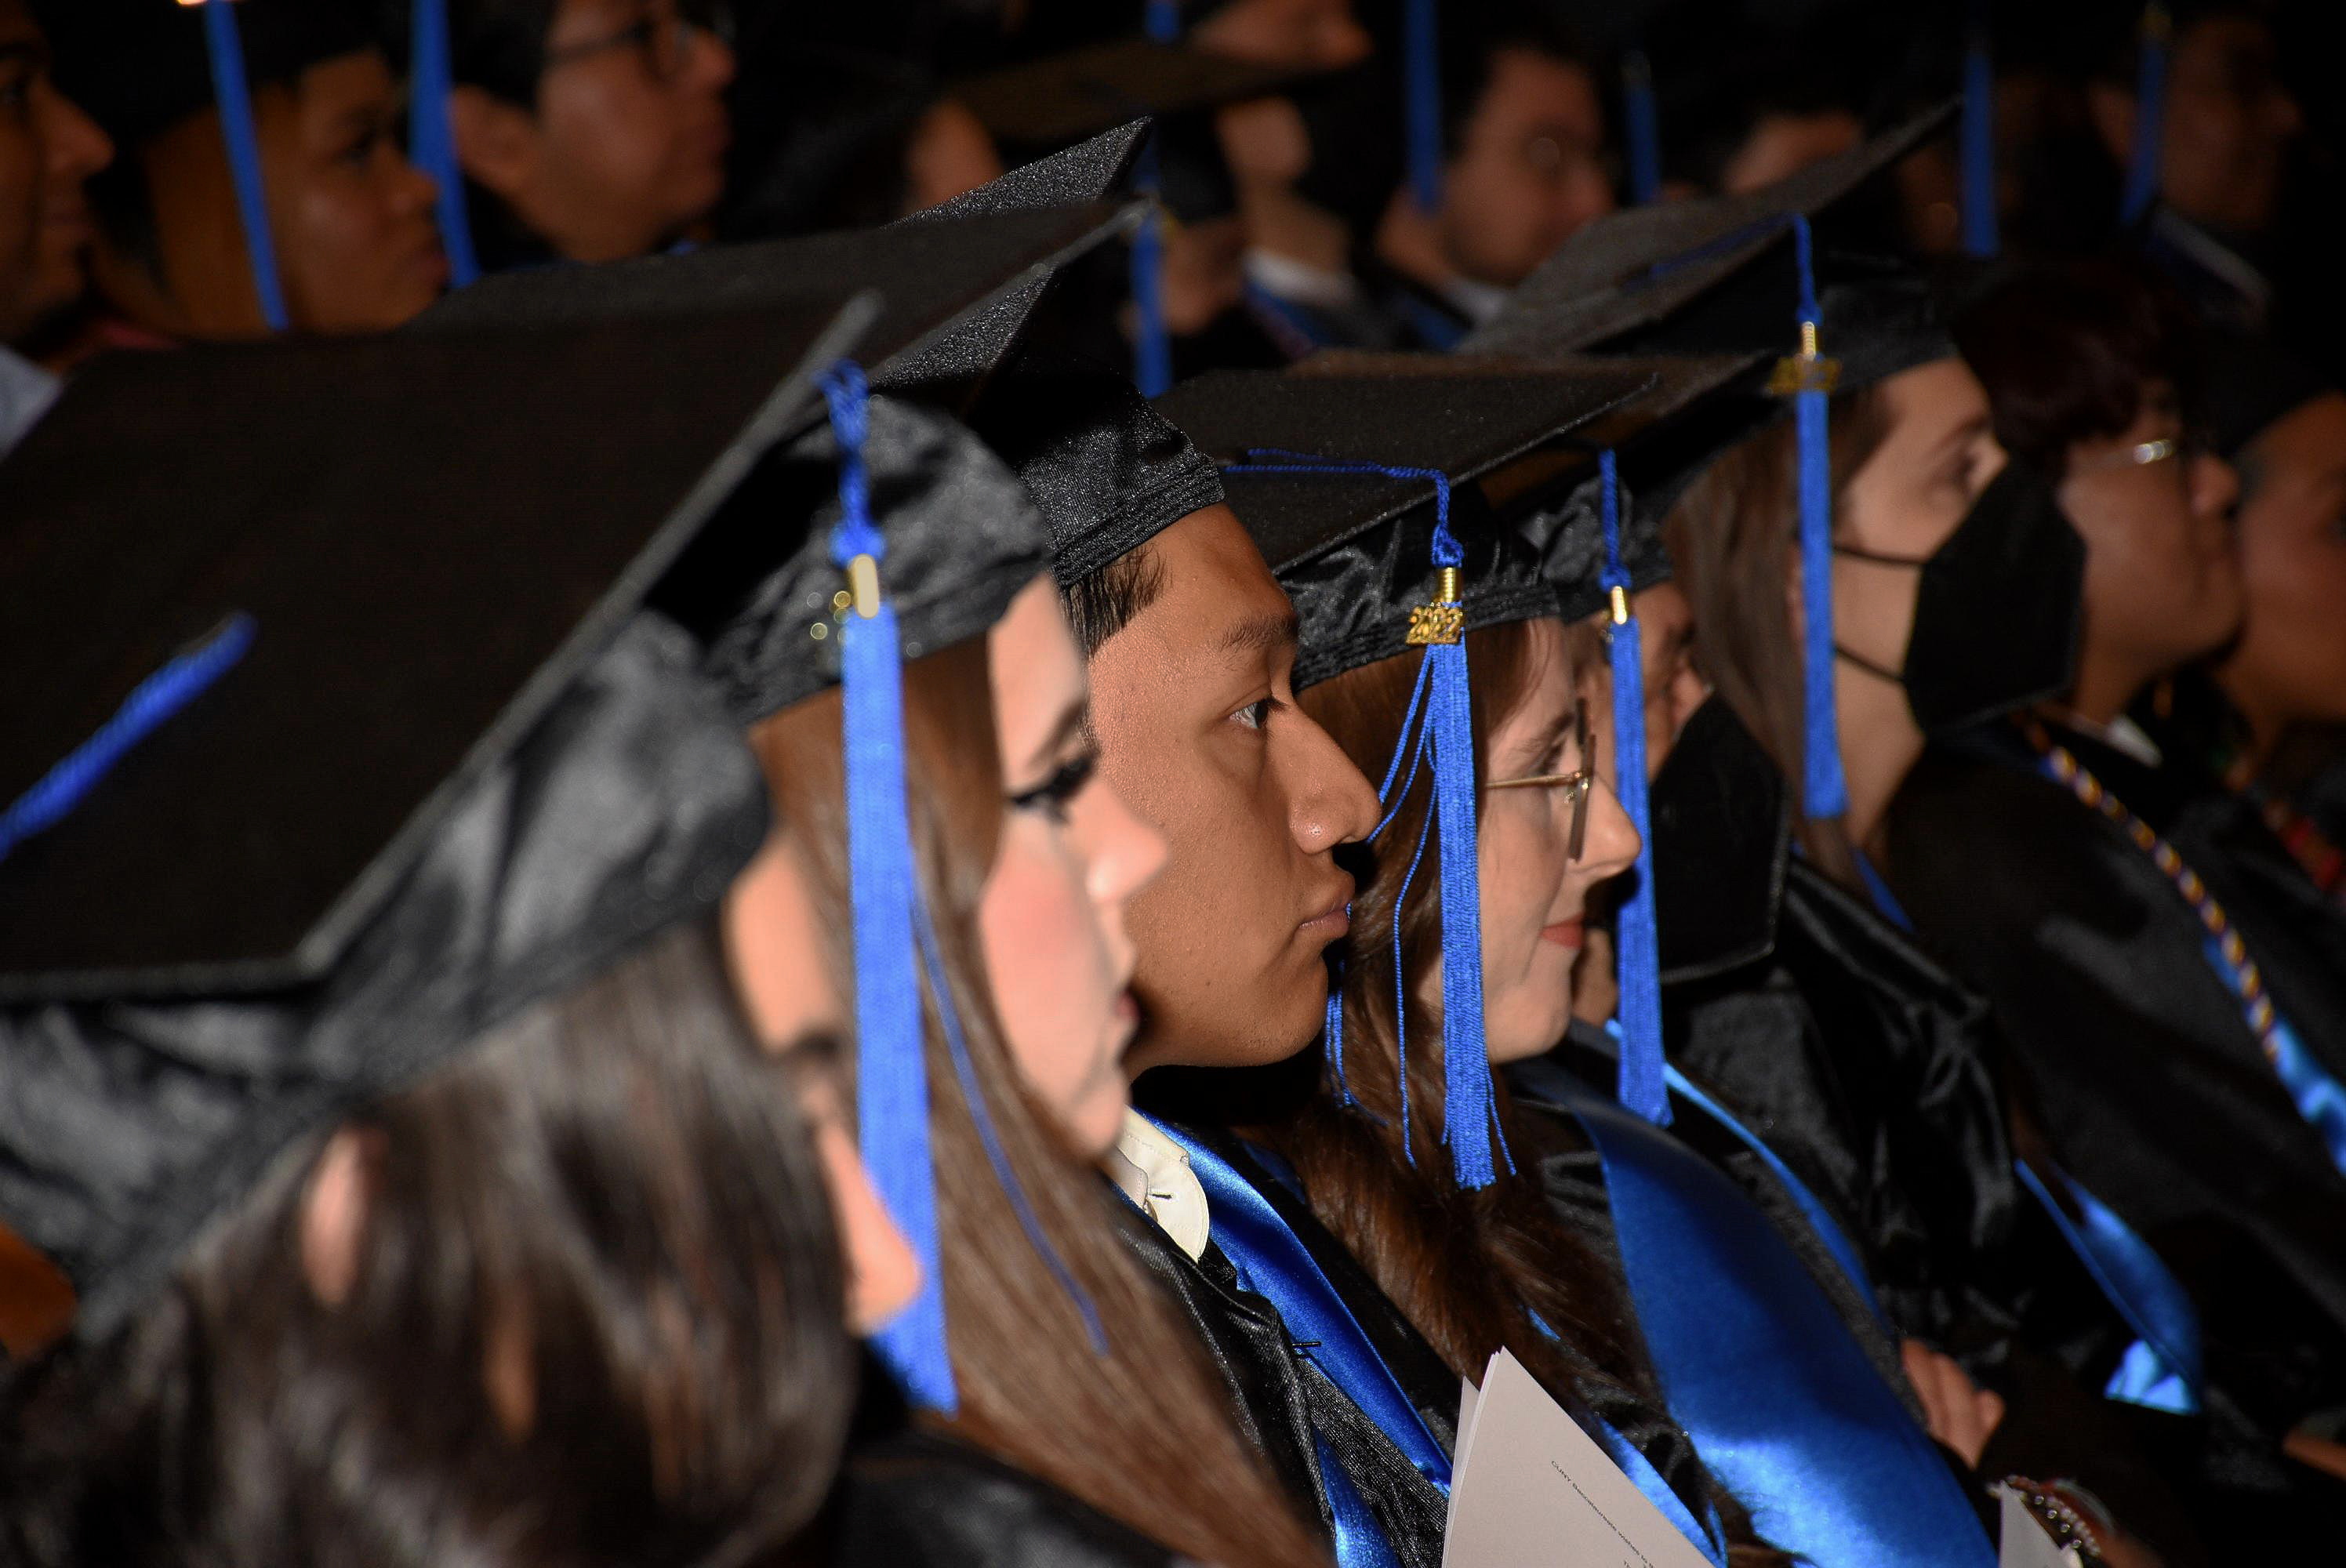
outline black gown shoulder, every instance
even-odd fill
[[[1927,754],[1892,809],[1889,876],[1918,927],[1952,966],[1987,994],[2030,1084],[2060,1161],[2156,1247],[2200,1306],[2208,1375],[2270,1433],[2287,1431],[2307,1413],[2346,1401],[2346,1181],[2288,1096],[2244,1020],[2239,1002],[2205,961],[2199,921],[2160,871],[2113,826],[2033,771],[2016,737],[1984,736]],[[2156,829],[2175,827],[2193,808],[2147,770],[2076,739],[2086,764]],[[2270,978],[2283,1007],[2339,982],[2299,972],[2285,958]],[[2248,932],[2256,918],[2245,904],[2237,918]]]
[[[1447,1498],[1307,1357],[1268,1299],[1242,1287],[1229,1260],[1212,1243],[1194,1260],[1137,1211],[1121,1221],[1128,1247],[1171,1293],[1225,1382],[1241,1426],[1307,1514],[1333,1528],[1321,1478],[1321,1449],[1341,1466],[1375,1517],[1404,1568],[1440,1568]],[[1184,1134],[1205,1143],[1247,1176],[1303,1242],[1445,1451],[1454,1442],[1459,1389],[1443,1362],[1310,1210],[1253,1161],[1238,1139],[1184,1126]]]
[[[1056,1489],[951,1439],[906,1429],[852,1453],[830,1502],[829,1562],[845,1568],[872,1564],[893,1568],[1169,1568],[1188,1561]]]

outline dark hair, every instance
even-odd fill
[[[2148,393],[2161,383],[2170,388],[2184,411],[2197,412],[2202,379],[2197,326],[2188,307],[2172,286],[2139,263],[2111,257],[2044,262],[2017,271],[1980,295],[1960,314],[1953,330],[1964,356],[1988,391],[1997,438],[2010,454],[2058,479],[2066,470],[2070,451],[2077,443],[2118,436],[2139,418]]]
[[[1797,536],[1796,437],[1792,423],[1782,419],[1718,456],[1688,489],[1665,518],[1664,535],[1674,575],[1691,606],[1698,662],[1708,679],[1789,780],[1805,778],[1805,688],[1800,640],[1794,633],[1786,596]],[[1877,388],[1868,388],[1832,398],[1830,423],[1831,489],[1837,506],[1852,477],[1875,453],[1888,432],[1887,413]],[[1794,831],[1815,865],[1847,885],[1858,883],[1854,851],[1839,822],[1798,818]]]
[[[947,1430],[1188,1557],[1233,1567],[1324,1564],[1325,1555],[1250,1450],[1197,1340],[1117,1232],[1114,1206],[1124,1202],[1029,1097],[1001,1035],[973,920],[995,850],[1004,805],[986,643],[981,636],[906,665],[904,722],[912,769],[914,841],[950,991],[985,1114],[1044,1237],[1096,1309],[1107,1347],[1095,1355],[1088,1328],[1052,1265],[1025,1238],[1013,1202],[995,1177],[930,999],[927,1059],[938,1171],[939,1221],[950,1342],[961,1408]],[[841,705],[835,690],[785,709],[755,733],[833,947],[833,972],[852,980],[840,752]]]
[[[326,1134],[300,1145],[184,1264],[171,1290],[109,1342],[59,1351],[20,1374],[0,1410],[0,1559],[30,1565],[267,1563],[678,1565],[749,1560],[783,1546],[819,1506],[834,1470],[853,1395],[838,1244],[788,1074],[758,1053],[738,1015],[710,930],[696,925],[668,932],[575,991],[530,1008],[419,1086],[353,1113],[342,1125],[361,1136],[367,1195],[355,1280],[332,1306],[311,1288],[301,1242],[305,1195]],[[526,1361],[525,1398],[492,1394],[486,1371],[511,1349]]]
[[[1474,1191],[1457,1186],[1442,1137],[1444,1077],[1441,1018],[1414,993],[1443,954],[1438,875],[1423,866],[1403,908],[1395,905],[1412,855],[1376,855],[1355,896],[1341,980],[1346,1016],[1345,1082],[1359,1106],[1343,1107],[1326,1083],[1285,1121],[1258,1130],[1292,1163],[1312,1207],[1460,1377],[1479,1378],[1495,1351],[1505,1347],[1557,1398],[1597,1410],[1665,1471],[1698,1464],[1688,1441],[1667,1418],[1634,1321],[1604,1262],[1555,1217],[1535,1177],[1518,1175]],[[1420,660],[1405,656],[1364,666],[1309,688],[1300,701],[1365,773],[1378,777],[1390,759],[1410,705]],[[1468,634],[1479,788],[1491,732],[1524,700],[1538,677],[1543,650],[1529,624],[1515,621]],[[1744,1562],[1774,1561],[1733,1499],[1706,1476],[1702,1479]],[[1433,798],[1430,777],[1398,806],[1383,842],[1417,845]],[[1406,1139],[1396,1021],[1409,1022]],[[1504,1134],[1515,1117],[1501,1084],[1495,1110]],[[1397,978],[1389,942],[1398,917],[1402,973]]]
[[[1142,545],[1061,589],[1061,601],[1081,650],[1087,660],[1112,636],[1157,600],[1165,586],[1166,571],[1148,544]]]
[[[1440,55],[1443,150],[1445,157],[1456,158],[1463,147],[1467,127],[1482,106],[1494,78],[1498,55],[1510,50],[1529,53],[1583,69],[1601,94],[1605,87],[1603,75],[1595,66],[1595,55],[1580,36],[1556,15],[1557,8],[1520,0],[1485,0],[1481,4],[1444,7]]]

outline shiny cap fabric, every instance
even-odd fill
[[[1045,520],[1055,573],[1062,585],[1073,584],[1138,548],[1172,524],[1224,500],[1224,485],[1216,466],[1180,429],[1155,412],[1124,376],[1079,360],[1029,352],[995,377],[970,423],[1016,472]]]
[[[1790,221],[1796,214],[1816,219],[1824,251],[1820,286],[1831,281],[1834,211],[1875,177],[1945,129],[1956,109],[1953,101],[1916,116],[1854,149],[1810,166],[1753,193],[1655,204],[1618,211],[1577,231],[1516,290],[1501,314],[1469,336],[1463,347],[1475,352],[1550,353],[1605,348],[1717,352],[1763,347],[1784,352],[1792,336],[1796,291],[1791,280]],[[1772,258],[1781,271],[1781,287],[1743,285],[1752,302],[1737,338],[1716,327],[1703,341],[1641,338]],[[1763,321],[1773,330],[1764,341],[1751,341],[1751,321]],[[1828,321],[1824,345],[1827,354],[1841,353]]]
[[[528,1003],[588,978],[658,930],[712,911],[768,833],[767,788],[738,729],[693,668],[695,647],[678,628],[640,614],[584,662],[527,730],[464,778],[329,966],[314,979],[259,994],[196,994],[161,1001],[114,996],[0,1009],[0,1219],[63,1268],[78,1293],[77,1339],[102,1340],[161,1288],[188,1249],[260,1181],[291,1145],[333,1125],[355,1107],[415,1082]],[[208,890],[223,919],[260,895],[228,878]],[[135,918],[138,890],[114,888],[108,906]],[[307,748],[308,739],[288,734],[281,748]],[[362,768],[351,766],[339,783],[358,785]]]
[[[704,667],[736,720],[747,726],[839,683],[841,677],[839,612],[833,606],[843,578],[831,558],[831,533],[840,515],[838,441],[827,423],[768,460],[688,550],[653,596],[653,604],[691,628],[706,644]],[[1041,519],[1020,480],[974,435],[945,416],[892,398],[870,399],[865,444],[872,516],[888,545],[882,584],[896,616],[902,657],[908,661],[982,634],[999,620],[1018,591],[1049,570],[1049,545]]]
[[[199,349],[96,361],[9,459],[0,521],[0,665],[44,674],[20,689],[0,738],[0,800],[18,800],[112,732],[128,699],[189,642],[227,623],[249,628],[249,651],[87,784],[70,810],[0,857],[0,1000],[269,990],[323,977],[413,865],[456,799],[536,722],[765,452],[813,417],[811,372],[852,343],[872,310],[864,300],[791,311],[575,325],[559,332],[388,336]]]
[[[102,127],[127,157],[128,149],[214,104],[215,94],[201,6],[162,0],[32,0],[55,56],[54,76],[59,89]],[[362,0],[234,0],[248,87],[256,92],[265,87],[291,84],[313,65],[382,46],[373,17]]]
[[[1314,461],[1440,471],[1453,484],[1452,527],[1464,549],[1462,603],[1467,629],[1556,614],[1557,602],[1535,554],[1504,525],[1473,483],[1527,452],[1566,436],[1648,388],[1653,377],[1637,368],[1607,366],[1470,366],[1433,356],[1354,356],[1309,373],[1229,372],[1198,378],[1158,403],[1227,466],[1223,476],[1230,504],[1295,602],[1302,633],[1294,679],[1299,688],[1405,651],[1412,611],[1440,596],[1430,550],[1436,517],[1435,487],[1428,478],[1308,471]]]

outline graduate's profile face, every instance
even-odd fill
[[[730,123],[723,94],[735,71],[732,53],[716,34],[686,19],[676,0],[559,0],[546,42],[545,64],[534,105],[511,104],[475,87],[460,88],[451,100],[459,154],[468,175],[497,196],[560,256],[572,260],[608,260],[645,254],[678,239],[709,214],[722,195]]]
[[[2278,205],[2289,147],[2304,127],[2301,109],[2283,82],[2275,38],[2268,23],[2248,15],[2219,15],[2183,28],[2172,54],[2163,114],[2161,186],[2164,198],[2188,217],[2229,229],[2254,232],[2269,225]]]
[[[2248,613],[2240,639],[2218,671],[2221,679],[2262,732],[2291,723],[2346,721],[2346,629],[2338,610],[2346,601],[2346,396],[2331,392],[2300,406],[2273,423],[2250,443],[2240,462],[2244,488],[2237,523]]]
[[[1138,1008],[1129,990],[1137,954],[1125,925],[1127,901],[1165,863],[1165,842],[1129,810],[1098,769],[1098,752],[1086,724],[1086,679],[1084,662],[1047,575],[1027,586],[989,634],[989,659],[1005,806],[996,854],[979,898],[977,922],[991,989],[1011,1054],[1028,1087],[1081,1153],[1096,1158],[1114,1145],[1129,1099],[1122,1059],[1138,1024]]]
[[[829,973],[815,906],[790,834],[778,830],[729,891],[721,920],[728,967],[751,1027],[768,1051],[785,1060],[799,1091],[838,1227],[848,1277],[847,1306],[850,1329],[867,1335],[911,1302],[921,1284],[920,1262],[887,1213],[861,1159],[852,1119],[846,1065],[835,1043],[843,1011]]]
[[[1374,44],[1354,14],[1352,0],[1234,0],[1194,26],[1190,42],[1219,54],[1264,64],[1335,71],[1365,60]]]
[[[49,48],[23,0],[0,0],[0,341],[14,341],[81,294],[93,229],[83,187],[113,156],[110,142],[90,119],[58,92],[49,76]]]
[[[1583,948],[1590,891],[1634,863],[1640,842],[1609,785],[1609,769],[1600,768],[1599,736],[1610,733],[1609,682],[1592,684],[1607,706],[1587,706],[1567,651],[1563,622],[1545,619],[1526,626],[1534,643],[1531,684],[1484,740],[1484,774],[1491,782],[1565,776],[1593,769],[1600,775],[1588,788],[1580,857],[1570,852],[1576,789],[1565,784],[1484,789],[1478,803],[1477,869],[1480,881],[1486,1050],[1494,1064],[1524,1059],[1546,1052],[1562,1039],[1571,1017],[1574,968]],[[1438,964],[1425,994],[1430,1002],[1440,997]],[[1586,714],[1588,748],[1582,749],[1579,715]]]
[[[291,87],[265,86],[253,94],[253,117],[267,194],[271,241],[289,319],[296,330],[326,333],[384,331],[402,324],[431,305],[448,275],[434,215],[435,184],[406,160],[398,132],[405,107],[382,56],[370,48],[312,65]],[[162,263],[158,280],[139,259],[99,251],[99,280],[107,291],[160,331],[199,338],[250,337],[266,331],[216,111],[208,110],[160,132],[140,148]]]
[[[1676,582],[1665,582],[1637,592],[1632,597],[1633,612],[1638,623],[1647,738],[1647,768],[1649,782],[1666,761],[1681,729],[1711,694],[1695,657],[1695,624],[1691,604]],[[1592,699],[1592,723],[1599,712],[1610,713],[1611,687],[1609,674],[1600,665],[1584,672],[1584,692]],[[1609,621],[1609,612],[1602,612],[1591,621],[1601,628]],[[1611,734],[1609,726],[1597,725],[1606,738]]]
[[[2229,465],[2188,443],[2172,387],[2153,387],[2133,425],[2117,435],[2073,446],[2057,494],[2062,510],[2086,543],[2082,636],[2091,656],[2148,677],[2175,667],[2226,644],[2240,628],[2243,594],[2230,524],[2239,487]],[[2147,463],[2137,461],[2147,447],[2169,453]]]
[[[1881,400],[1884,433],[1875,451],[1850,479],[1838,499],[1834,522],[1837,541],[1872,555],[1920,561],[1933,555],[1956,531],[1974,503],[2004,466],[2004,454],[1993,435],[1986,392],[1961,360],[1947,359],[1911,369],[1882,381],[1871,393]],[[1844,648],[1886,670],[1902,669],[1912,630],[1920,576],[1915,567],[1837,554],[1831,566],[1836,639]],[[1798,626],[1799,556],[1793,552],[1788,565],[1788,588]]]
[[[1464,126],[1458,148],[1445,170],[1439,229],[1449,261],[1471,280],[1504,287],[1519,283],[1571,234],[1615,207],[1613,188],[1604,164],[1605,122],[1595,84],[1582,66],[1527,49],[1509,47],[1494,52],[1487,88]]]
[[[1128,922],[1139,953],[1135,983],[1145,1022],[1126,1064],[1132,1074],[1158,1065],[1241,1066],[1285,1059],[1310,1044],[1322,1021],[1327,988],[1324,950],[1346,933],[1353,880],[1333,861],[1336,845],[1363,837],[1375,824],[1374,791],[1331,738],[1297,706],[1290,680],[1297,644],[1294,611],[1235,514],[1219,504],[1177,522],[1146,546],[1160,591],[1091,657],[1093,722],[1107,779],[1164,840],[1170,853],[1165,871],[1132,901]]]

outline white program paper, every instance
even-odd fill
[[[1580,1568],[1708,1568],[1701,1553],[1657,1509],[1510,1353],[1501,1350],[1463,1410],[1443,1568],[1547,1568],[1564,1562]]]
[[[1999,1568],[2081,1568],[2082,1559],[2075,1547],[2060,1547],[2032,1513],[2026,1502],[2016,1491],[2000,1483],[1994,1489],[2000,1499],[2000,1531]]]

